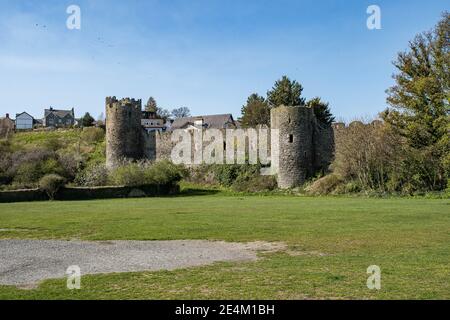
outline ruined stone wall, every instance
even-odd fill
[[[172,132],[158,132],[156,135],[156,160],[171,160],[172,151],[174,147],[177,143],[172,141]],[[201,149],[203,153],[208,146],[213,142],[209,141],[204,141],[203,138],[199,144],[199,131],[189,131],[191,142],[191,162],[195,164],[195,159],[194,154],[196,151]],[[222,133],[225,142],[226,133],[226,129],[219,129]],[[204,129],[202,133],[202,137],[205,134],[206,130]],[[225,149],[224,152],[225,155]]]
[[[177,143],[172,141],[172,132],[157,132],[155,137],[156,153],[156,160],[170,160],[172,151],[174,147]],[[191,137],[191,160],[194,164],[194,154],[195,150],[200,150],[200,146],[198,142],[194,136],[194,131],[190,131],[189,133]],[[224,164],[226,161],[226,153],[227,145],[230,144],[230,141],[227,142],[227,129],[219,129],[222,133],[223,137],[223,142]],[[268,130],[267,135],[267,157],[270,157],[270,153],[271,149],[270,142],[271,137],[270,134],[270,130]],[[206,138],[204,138],[201,146],[203,151],[211,145],[212,141],[206,141],[205,142]],[[238,145],[239,147],[241,142],[236,139],[234,147],[234,155],[237,160]],[[250,144],[249,142],[249,138],[246,138],[245,143],[245,151],[248,156],[249,153]],[[257,134],[258,142],[260,138],[259,133],[259,128],[255,129]],[[206,130],[203,130],[203,135],[205,135]],[[258,155],[260,155],[259,150],[258,151]]]
[[[331,164],[334,159],[335,147],[335,139],[334,130],[332,126],[327,126],[316,122],[314,129],[313,144],[314,142],[314,160],[313,165],[315,174],[320,172],[325,173],[328,171]]]
[[[307,107],[293,107],[282,106],[271,109],[271,129],[278,129],[278,135],[268,133],[269,145],[267,149],[269,158],[271,149],[278,153],[277,161],[272,159],[272,173],[278,175],[278,183],[280,188],[291,188],[301,186],[309,178],[321,171],[326,172],[334,157],[334,148],[336,137],[343,131],[338,124],[331,126],[324,126],[318,123],[312,109]],[[157,160],[171,160],[172,151],[177,143],[172,141],[172,132],[148,132],[143,129],[141,124],[142,112],[142,100],[126,99],[118,100],[114,97],[106,99],[106,144],[107,168],[117,167],[125,159],[138,160],[142,159]],[[195,131],[190,131],[191,139],[191,163],[196,164],[194,154],[196,150],[205,150],[211,142],[201,140],[201,148],[198,139],[194,139]],[[226,152],[231,144],[231,140],[227,139],[226,130],[222,129],[223,141],[224,164],[226,160]],[[245,145],[245,154],[249,155],[249,142],[246,138]],[[236,158],[238,146],[234,152]],[[263,152],[257,151],[259,156]]]
[[[112,168],[116,166],[125,159],[138,160],[144,158],[144,147],[143,130],[141,124],[142,101],[128,98],[117,100],[116,97],[108,97],[106,100],[106,164],[108,168]]]
[[[156,135],[155,139],[156,139],[155,143],[156,147],[156,160],[170,160],[171,158],[171,152],[175,144],[171,140],[171,132],[157,132]]]
[[[143,129],[142,130],[143,141],[144,149],[144,158],[153,161],[157,159],[157,155],[156,136],[158,133],[155,131],[151,132],[147,132],[147,130]]]

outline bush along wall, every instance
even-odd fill
[[[84,187],[76,187],[78,188],[68,187],[62,188],[55,193],[54,199],[59,201],[78,200],[110,199],[117,198],[130,198],[147,197],[173,195],[177,194],[180,190],[178,184],[170,183],[166,184],[155,184],[140,186],[124,186],[102,187],[92,187],[88,188]],[[0,203],[24,202],[39,201],[44,201],[49,200],[48,195],[43,191],[39,189],[30,189],[28,190],[2,191],[0,193]]]

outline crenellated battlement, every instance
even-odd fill
[[[114,96],[112,97],[107,97],[106,100],[106,107],[109,108],[135,108],[141,110],[142,110],[142,100],[140,99],[136,99],[127,97],[122,99],[118,99]]]

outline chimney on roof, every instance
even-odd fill
[[[53,107],[50,106],[50,111],[53,111]]]
[[[6,113],[6,118],[10,119],[9,118],[9,113]]]

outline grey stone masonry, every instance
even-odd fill
[[[334,140],[338,131],[336,126],[327,125],[317,120],[313,109],[305,106],[281,106],[271,109],[271,129],[277,129],[278,135],[271,134],[271,146],[267,149],[272,150],[272,173],[278,175],[278,187],[284,189],[293,188],[301,186],[310,178],[316,175],[327,171],[334,156]],[[115,168],[125,160],[139,160],[143,159],[156,160],[169,159],[175,142],[171,140],[172,132],[148,132],[143,129],[141,121],[142,115],[142,101],[128,98],[119,100],[115,97],[107,97],[106,102],[106,148],[107,168]],[[196,150],[195,144],[191,150]],[[208,144],[204,143],[203,148]]]
[[[142,111],[142,101],[128,98],[119,100],[114,97],[106,97],[106,164],[108,168],[114,168],[126,159],[137,160],[144,158],[144,142],[141,123]]]
[[[271,129],[279,129],[279,139],[278,146],[279,150],[278,169],[278,184],[280,188],[292,188],[302,185],[313,172],[314,147],[313,146],[313,133],[315,122],[314,114],[312,109],[307,107],[299,107],[282,106],[271,109]]]

